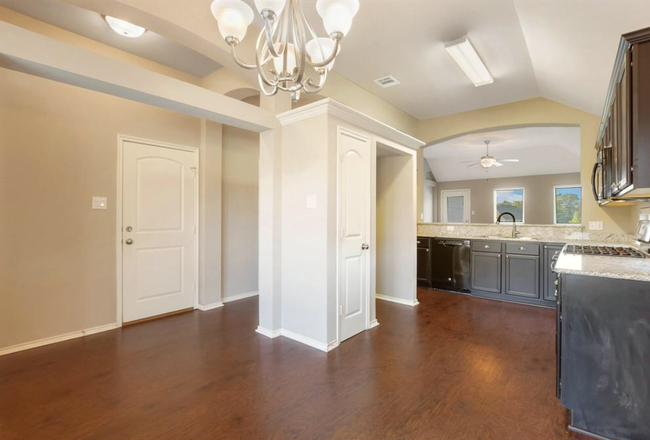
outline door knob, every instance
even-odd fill
[[[363,243],[361,247],[363,249],[361,250],[365,250],[369,249],[369,245],[365,243]]]
[[[128,245],[132,245],[133,244],[133,240],[130,238],[129,238],[124,242]]]

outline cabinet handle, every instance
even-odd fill
[[[485,248],[488,249],[491,247],[489,245],[485,245]]]
[[[427,252],[429,252],[429,249],[426,249]]]
[[[525,249],[525,247],[521,246],[520,249],[522,251],[526,250]]]
[[[417,240],[417,244],[420,244],[422,242],[418,241]]]

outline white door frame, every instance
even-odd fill
[[[465,193],[467,200],[467,204],[464,209],[468,219],[465,223],[456,223],[458,224],[471,223],[471,189],[455,189],[453,190],[440,190],[440,223],[446,223],[448,222],[446,214],[446,199],[445,195],[451,193]]]
[[[194,309],[198,309],[199,288],[199,245],[200,241],[199,202],[199,182],[198,178],[199,162],[199,148],[153,140],[118,134],[117,139],[117,172],[115,205],[116,209],[116,289],[117,302],[116,321],[118,327],[123,326],[123,259],[122,254],[123,248],[122,244],[123,224],[123,154],[126,142],[138,143],[155,147],[180,150],[190,152],[194,154],[195,175],[194,178],[195,183],[194,188],[195,223],[196,231],[194,244],[195,248],[194,256],[195,260],[194,279],[196,288],[194,294]]]
[[[337,241],[336,254],[336,345],[340,344],[341,323],[340,308],[340,264],[341,242],[341,161],[341,136],[346,135],[368,143],[369,178],[372,178],[372,172],[371,161],[374,146],[371,138],[364,134],[347,128],[342,126],[337,126],[337,146],[336,150],[337,176],[337,196],[336,223],[337,227],[336,232]],[[371,268],[371,255],[369,252],[366,259],[366,275],[367,277],[365,299],[366,317],[366,330],[370,328],[370,290]],[[366,229],[368,235],[367,238],[370,249],[374,249],[375,245],[375,238],[371,232],[371,208],[369,205]],[[369,204],[372,205],[371,196],[371,182],[367,182],[368,186],[368,192]]]

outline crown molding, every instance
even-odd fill
[[[401,145],[405,146],[411,149],[416,150],[425,145],[425,143],[395,128],[377,120],[339,102],[330,98],[327,98],[278,115],[276,115],[282,126],[284,126],[322,115],[327,115],[337,117]]]

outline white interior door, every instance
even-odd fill
[[[339,181],[339,225],[341,229],[340,237],[339,260],[339,342],[356,335],[367,328],[369,288],[369,251],[368,253],[370,210],[370,140],[364,137],[341,129],[338,138],[340,156]]]
[[[195,152],[124,141],[123,145],[122,226],[123,321],[128,322],[193,307],[196,287],[195,272],[195,231],[196,227],[195,210]]]
[[[461,190],[443,190],[440,192],[441,198],[441,222],[446,223],[468,223],[471,219],[471,211],[470,190],[466,189]]]

